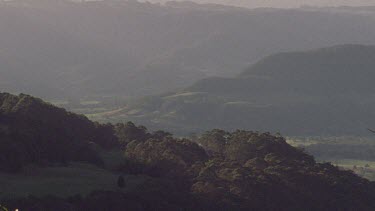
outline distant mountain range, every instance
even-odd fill
[[[375,46],[349,45],[341,45],[328,48],[307,51],[282,53],[272,55],[261,60],[234,78],[225,78],[215,77],[204,79],[187,88],[182,91],[146,98],[128,106],[111,117],[117,120],[125,119],[131,120],[156,128],[163,127],[175,132],[199,131],[201,129],[224,128],[229,130],[239,128],[263,131],[271,131],[289,135],[319,135],[368,134],[367,128],[375,126],[375,94],[374,80],[375,76]]]
[[[196,0],[188,1],[180,0],[183,2],[197,2],[201,3],[220,4],[233,5],[237,6],[253,8],[260,7],[270,7],[285,8],[289,8],[302,7],[307,5],[319,7],[332,6],[370,6],[375,4],[371,1],[365,0],[352,1],[342,0],[334,0],[330,1],[320,0],[284,0],[274,1],[254,0],[250,1],[246,0]],[[169,2],[169,0],[150,0],[150,2]]]
[[[36,1],[16,0],[0,2],[0,90],[16,93],[23,92],[50,99],[66,99],[88,97],[117,96],[124,97],[156,94],[191,85],[198,80],[210,76],[233,77],[258,60],[273,53],[284,51],[301,50],[346,43],[375,44],[375,11],[373,7],[355,8],[308,8],[288,10],[282,9],[249,9],[215,5],[205,5],[171,2],[166,5],[120,1],[98,1],[74,2],[62,0],[54,1]]]

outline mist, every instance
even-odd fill
[[[185,210],[208,211],[256,210],[263,211],[318,210],[343,210],[374,211],[375,205],[375,0],[115,0],[0,0],[0,211],[96,211],[111,210],[164,211]]]
[[[374,1],[370,0],[361,0],[357,1],[349,0],[277,0],[279,1],[271,0],[194,0],[194,2],[201,3],[209,3],[222,4],[238,6],[245,7],[253,8],[262,7],[285,8],[295,8],[304,6],[327,7],[350,6],[375,6]],[[169,0],[150,0],[150,2],[166,2]]]

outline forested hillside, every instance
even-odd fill
[[[178,138],[169,133],[162,131],[149,132],[144,126],[137,126],[130,122],[113,125],[103,125],[95,124],[83,117],[70,113],[27,95],[17,96],[1,93],[0,116],[1,124],[0,183],[7,187],[11,183],[18,187],[14,189],[4,189],[10,193],[0,193],[0,203],[8,208],[32,211],[49,210],[61,211],[86,210],[109,210],[114,211],[129,210],[371,210],[375,209],[375,184],[348,171],[344,171],[328,163],[318,163],[301,149],[291,147],[281,135],[241,130],[230,132],[214,129],[192,139]],[[81,196],[79,189],[68,182],[83,176],[93,182],[89,185],[81,188],[100,187],[100,183],[106,183],[105,189],[96,189]],[[17,186],[17,181],[24,176],[46,180],[38,188],[44,190],[44,194],[33,195],[36,191],[27,186]],[[103,154],[112,153],[114,149],[120,152],[115,165],[108,165],[108,159]],[[91,155],[98,159],[102,159],[103,163],[94,163],[97,167],[86,168],[82,161],[92,161],[92,157],[83,155]],[[78,170],[70,161],[79,161],[82,169]],[[100,146],[102,150],[91,148],[90,140]],[[61,189],[70,189],[69,195],[61,196]],[[19,167],[18,172],[6,173],[13,166]],[[16,197],[16,190],[22,190],[22,194],[29,197]],[[38,176],[38,171],[46,171],[51,175]],[[85,175],[72,175],[67,172],[85,172]],[[23,168],[31,162],[39,167]],[[98,180],[91,180],[94,175],[104,175]],[[55,181],[66,185],[58,186],[47,181]],[[52,175],[58,170],[60,178]],[[121,175],[116,182],[113,175]],[[60,177],[65,174],[70,178]],[[22,179],[21,184],[26,184]]]
[[[236,77],[230,78],[224,78],[216,77],[204,79],[181,91],[147,98],[129,104],[121,111],[103,118],[104,121],[117,121],[123,119],[131,120],[153,128],[167,128],[171,131],[181,132],[186,131],[202,131],[214,128],[224,128],[230,130],[234,130],[238,128],[278,132],[289,135],[353,135],[368,134],[367,128],[375,126],[375,115],[372,109],[375,105],[373,98],[374,88],[373,84],[375,61],[375,47],[358,45],[341,45],[332,47],[300,52],[291,52],[272,55],[261,60]]]
[[[98,145],[104,148],[111,148],[116,147],[118,143],[111,126],[94,123],[89,120],[84,116],[71,113],[46,103],[39,99],[23,94],[17,96],[5,93],[0,93],[0,170],[17,171],[26,165],[34,163],[47,166],[54,163],[66,164],[71,161],[85,161],[97,164],[100,164],[101,160],[94,150],[93,145]]]

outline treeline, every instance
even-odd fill
[[[64,109],[58,108],[39,99],[23,94],[17,96],[5,93],[0,93],[0,170],[17,171],[27,164],[33,163],[43,165],[48,165],[52,163],[58,163],[65,164],[71,161],[87,161],[93,163],[100,164],[100,158],[94,150],[94,145],[98,145],[103,148],[112,148],[117,146],[118,142],[111,125],[103,125],[92,122],[85,117],[68,112]]]
[[[93,123],[81,116],[75,115],[26,95],[15,96],[1,93],[1,114],[2,134],[1,139],[1,167],[6,170],[11,166],[5,162],[14,162],[6,156],[20,153],[22,160],[16,160],[20,166],[32,162],[41,163],[79,161],[95,161],[96,156],[100,157],[95,151],[96,146],[105,149],[121,149],[124,153],[125,161],[112,170],[122,174],[142,175],[149,178],[133,192],[97,191],[87,196],[73,196],[66,199],[51,196],[42,198],[31,197],[3,202],[8,208],[32,211],[47,210],[63,211],[84,210],[109,210],[113,211],[130,210],[375,210],[375,184],[359,177],[350,171],[343,171],[328,163],[316,163],[314,158],[300,149],[290,146],[282,136],[265,133],[239,130],[232,132],[217,130],[209,131],[193,140],[175,137],[164,131],[150,132],[144,126],[137,126],[131,123],[112,125],[101,125]],[[85,155],[91,155],[91,151],[93,156],[81,157]]]
[[[372,201],[375,196],[374,184],[353,174],[349,171],[342,171],[328,163],[316,163],[313,157],[305,153],[301,150],[288,145],[283,137],[272,135],[268,133],[261,133],[238,130],[232,133],[220,130],[214,130],[205,133],[194,143],[190,140],[182,140],[171,137],[165,137],[161,139],[149,139],[145,141],[137,140],[130,142],[126,147],[125,156],[133,161],[143,164],[149,172],[142,172],[173,181],[180,189],[191,193],[215,204],[225,210],[372,210],[375,206]]]
[[[8,201],[6,205],[12,208],[18,207],[24,210],[112,210],[117,211],[129,209],[134,210],[374,210],[375,188],[373,183],[359,177],[349,171],[342,171],[328,163],[320,164],[315,162],[313,158],[302,151],[287,144],[283,138],[266,133],[259,133],[248,131],[236,131],[231,133],[219,130],[214,130],[208,132],[194,142],[190,140],[173,138],[169,135],[157,138],[153,137],[141,140],[134,140],[126,144],[125,155],[129,163],[125,163],[119,171],[123,173],[148,175],[150,179],[135,191],[128,193],[104,191],[97,191],[85,197],[79,196],[73,196],[67,199],[58,198],[53,196],[42,198],[29,197],[25,199]],[[152,135],[145,130],[145,134]]]

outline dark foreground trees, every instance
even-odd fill
[[[51,163],[60,163],[65,164],[71,161],[85,161],[97,164],[101,162],[99,157],[95,151],[93,145],[98,145],[106,149],[117,147],[118,143],[117,138],[114,134],[113,126],[109,125],[102,125],[94,123],[83,116],[71,113],[44,102],[37,98],[22,94],[18,96],[5,93],[0,93],[0,170],[17,171],[24,166],[31,163],[35,163],[41,165],[48,165]]]
[[[9,199],[1,203],[12,209],[34,211],[47,210],[62,211],[85,210],[96,211],[109,210],[113,211],[132,210],[340,210],[375,210],[375,184],[348,171],[343,171],[328,163],[317,163],[312,156],[287,144],[284,138],[266,133],[239,130],[232,132],[215,130],[205,133],[194,142],[188,139],[177,138],[166,132],[158,131],[153,133],[141,126],[137,126],[132,123],[113,125],[102,125],[93,123],[84,117],[69,113],[26,95],[15,96],[7,94],[0,94],[0,170],[19,169],[29,163],[44,165],[55,162],[84,161],[101,160],[95,148],[123,150],[126,162],[115,168],[116,173],[140,175],[146,179],[133,190],[129,192],[126,187],[117,192],[98,190],[86,196],[74,196],[67,198],[60,198],[52,196],[39,198],[31,196],[23,199]],[[125,185],[120,177],[117,186]],[[108,171],[113,169],[102,169]]]
[[[328,163],[316,163],[313,157],[306,154],[302,151],[287,144],[284,138],[266,133],[239,130],[232,133],[218,130],[213,130],[203,135],[198,141],[198,145],[184,139],[165,138],[160,140],[134,141],[127,146],[125,154],[128,158],[143,164],[150,171],[144,173],[163,178],[168,178],[175,183],[181,184],[180,180],[184,181],[185,189],[180,189],[211,202],[225,210],[360,210],[370,210],[375,208],[375,187],[373,183],[359,177],[349,171],[343,171]],[[201,149],[206,149],[204,154]]]

